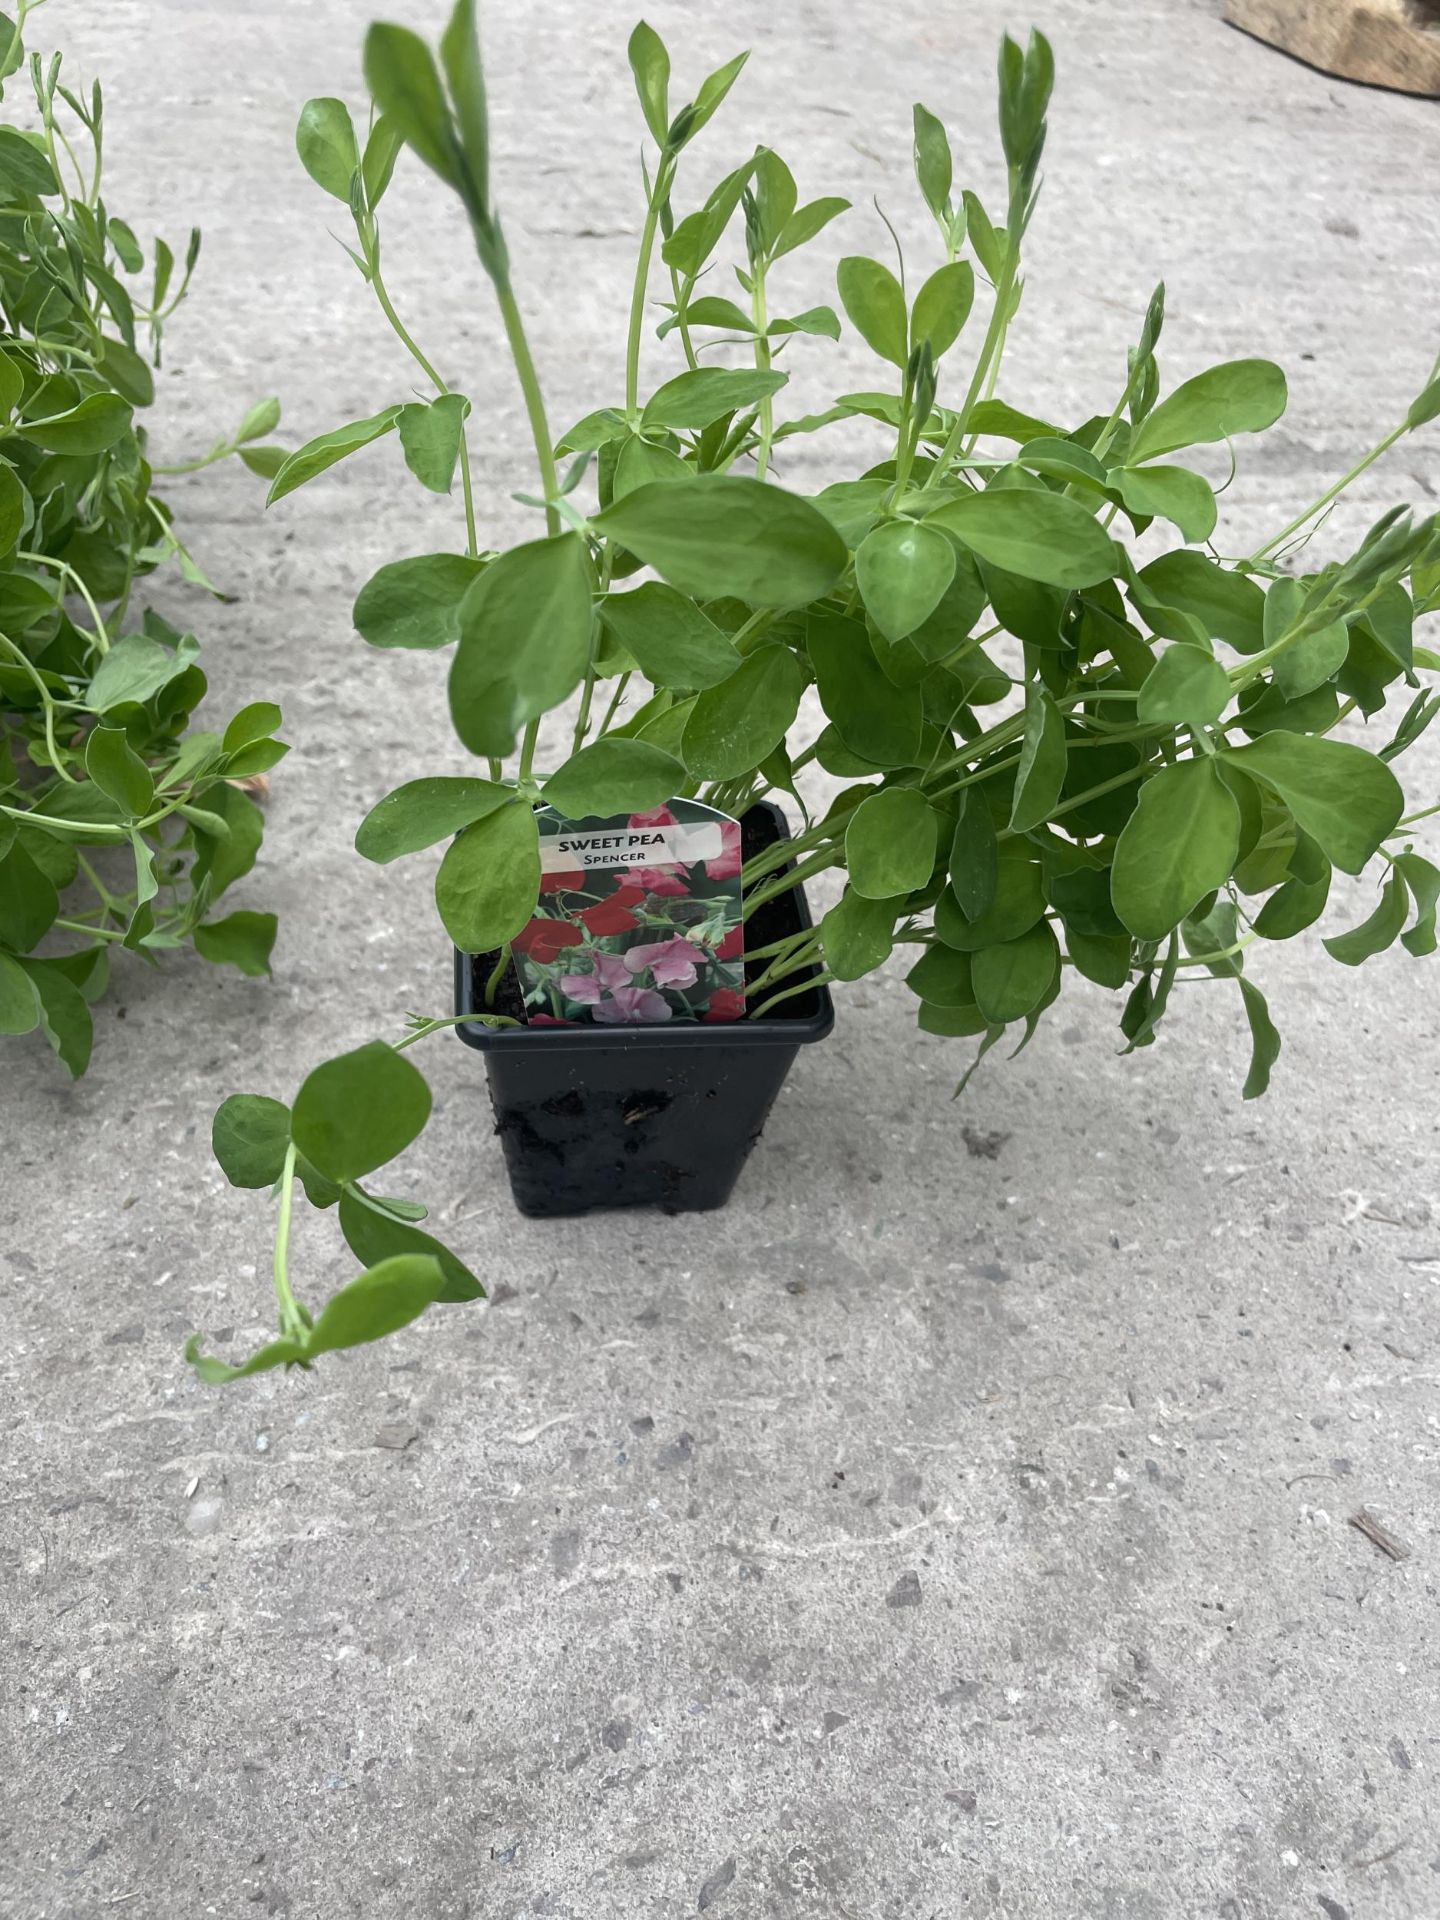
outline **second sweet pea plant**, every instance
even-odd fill
[[[1165,301],[1157,288],[1112,392],[1082,421],[1051,420],[1003,387],[1004,345],[1022,304],[1022,251],[1036,206],[1053,64],[1044,38],[1001,45],[998,107],[1008,189],[999,207],[956,189],[942,121],[914,108],[914,172],[935,233],[924,268],[847,254],[835,274],[839,309],[876,357],[875,387],[798,418],[784,408],[788,358],[840,334],[836,309],[790,310],[789,260],[847,210],[843,199],[802,197],[786,162],[763,146],[705,193],[682,183],[692,147],[740,75],[742,55],[674,106],[666,48],[642,23],[628,49],[651,152],[624,352],[590,414],[557,435],[547,415],[492,194],[486,103],[471,0],[461,0],[437,50],[395,25],[370,29],[364,67],[376,110],[363,143],[339,100],[311,101],[298,132],[304,166],[353,218],[355,264],[433,392],[324,434],[280,467],[272,501],[390,432],[424,486],[462,485],[463,541],[384,566],[357,599],[354,622],[368,643],[446,653],[455,730],[479,763],[471,778],[413,777],[379,801],[358,832],[359,852],[382,862],[448,841],[435,888],[440,918],[457,948],[490,956],[491,1005],[516,944],[534,953],[541,874],[537,804],[577,817],[640,813],[692,797],[737,816],[773,793],[794,803],[801,830],[745,865],[745,914],[813,875],[837,869],[845,889],[823,921],[752,955],[746,1018],[761,1020],[810,982],[857,980],[903,948],[924,1032],[1024,1045],[1073,974],[1119,994],[1126,1046],[1151,1043],[1181,978],[1213,976],[1238,993],[1253,1043],[1246,1096],[1265,1090],[1281,1044],[1250,962],[1318,921],[1337,871],[1378,879],[1375,910],[1324,944],[1350,967],[1400,940],[1416,956],[1433,951],[1440,872],[1411,842],[1432,803],[1410,812],[1394,767],[1440,709],[1416,621],[1440,603],[1437,522],[1394,507],[1345,556],[1314,565],[1305,547],[1339,494],[1396,442],[1440,413],[1437,369],[1410,408],[1346,474],[1255,546],[1220,532],[1216,491],[1177,454],[1266,430],[1286,408],[1285,376],[1265,359],[1233,360],[1165,387],[1158,358]],[[359,1185],[423,1126],[429,1093],[401,1050],[441,1019],[317,1068],[290,1109],[253,1096],[225,1102],[216,1149],[236,1184],[277,1188],[282,1337],[238,1370],[248,1372],[383,1334],[437,1299],[473,1297],[479,1284],[400,1207]],[[499,554],[482,545],[466,444],[467,405],[406,330],[381,271],[380,207],[398,154],[407,147],[455,195],[497,299],[535,445],[534,536]],[[284,1257],[296,1181],[322,1206],[338,1199],[342,1231],[368,1270],[313,1321],[291,1292]],[[790,442],[843,420],[874,422],[873,461],[806,498],[777,481]],[[539,763],[540,720],[576,699],[564,761]],[[656,295],[673,369],[642,381],[642,348]],[[809,797],[815,768],[846,783],[827,805]],[[605,977],[594,955],[569,980]],[[209,1379],[237,1370],[198,1360]]]

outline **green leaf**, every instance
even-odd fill
[[[645,741],[604,737],[581,749],[544,783],[543,799],[570,820],[656,808],[680,793],[687,779],[685,768],[671,755]]]
[[[825,196],[798,208],[785,222],[771,253],[772,262],[794,251],[814,238],[831,222],[849,209],[851,204],[847,199]],[[809,317],[821,314],[831,315],[828,307],[809,310]],[[838,338],[838,321],[829,337]],[[821,331],[818,327],[798,328],[803,331]],[[798,320],[787,324],[798,327]]]
[[[1285,376],[1278,366],[1258,358],[1223,363],[1185,382],[1150,412],[1133,436],[1128,459],[1133,466],[1177,449],[1222,440],[1242,432],[1257,432],[1269,427],[1284,413],[1288,396]]]
[[[235,444],[249,440],[260,440],[273,433],[280,422],[280,401],[272,394],[266,399],[258,399],[234,431]]]
[[[1272,1021],[1264,995],[1252,982],[1237,974],[1236,979],[1240,989],[1252,1041],[1251,1062],[1243,1090],[1243,1098],[1248,1100],[1259,1097],[1267,1091],[1272,1070],[1282,1052],[1282,1039]]]
[[[37,420],[26,420],[18,430],[19,436],[30,443],[60,454],[77,455],[97,454],[110,448],[131,429],[133,415],[131,405],[116,394],[98,392],[90,394],[66,411]]]
[[[369,811],[356,833],[355,848],[366,859],[380,865],[439,843],[515,800],[514,789],[475,778],[459,777],[432,777],[411,781],[390,792]]]
[[[936,902],[934,925],[937,936],[948,945],[970,953],[987,946],[1018,938],[1044,915],[1046,903],[1042,868],[1031,846],[1021,838],[999,843],[993,898],[978,915],[965,914],[956,882]]]
[[[239,910],[218,921],[203,922],[195,927],[192,935],[194,946],[201,956],[212,963],[232,965],[247,976],[260,977],[270,975],[270,958],[277,932],[277,920],[275,914],[248,910]]]
[[[718,296],[702,296],[688,303],[685,309],[686,324],[690,326],[711,326],[753,334],[756,330],[752,317],[730,299]],[[664,337],[679,325],[678,315],[672,314],[657,330],[657,337]]]
[[[457,0],[439,43],[440,58],[454,107],[465,164],[462,192],[473,218],[489,219],[489,156],[488,117],[475,0]]]
[[[1129,979],[1132,943],[1128,935],[1109,936],[1087,934],[1067,925],[1066,934],[1067,950],[1078,972],[1085,978],[1112,991],[1122,989]]]
[[[404,408],[395,404],[366,419],[354,422],[313,439],[287,457],[267,494],[267,506],[272,505],[356,451],[391,432]]]
[[[1323,943],[1332,958],[1348,966],[1357,966],[1392,946],[1401,935],[1409,914],[1409,894],[1403,875],[1393,869],[1376,908],[1362,924],[1344,934],[1325,938]]]
[[[668,449],[636,435],[631,435],[623,444],[616,458],[611,487],[611,501],[619,500],[647,484],[657,482],[668,483],[687,482],[695,478],[696,468]]]
[[[93,1021],[83,993],[55,965],[42,962],[24,962],[24,966],[39,998],[41,1027],[49,1045],[72,1078],[79,1078],[86,1071],[93,1044]],[[0,872],[0,893],[3,893],[6,877]]]
[[[421,1229],[395,1217],[385,1206],[353,1185],[346,1188],[339,1202],[339,1224],[347,1244],[363,1265],[372,1270],[386,1260],[404,1255],[428,1256],[436,1261],[444,1277],[444,1288],[434,1297],[441,1302],[459,1303],[485,1297],[485,1290],[476,1277],[448,1248]]]
[[[12,201],[31,196],[50,196],[60,193],[60,185],[41,145],[17,128],[0,125],[0,200]]]
[[[289,455],[289,450],[277,444],[275,445],[247,446],[239,448],[239,456],[243,465],[259,477],[272,481],[279,473]]]
[[[1092,586],[1112,577],[1120,564],[1120,552],[1092,514],[1074,500],[1049,491],[992,487],[983,492],[969,494],[935,511],[926,523],[952,532],[980,559],[1026,579],[1065,588]]]
[[[1226,670],[1203,647],[1179,642],[1169,645],[1160,655],[1139,692],[1136,715],[1142,724],[1182,724],[1197,730],[1217,720],[1231,701],[1233,691]]]
[[[294,1338],[278,1338],[265,1344],[238,1367],[201,1352],[198,1333],[186,1343],[185,1357],[201,1382],[207,1385],[218,1385],[271,1370],[277,1366],[298,1364],[305,1359],[307,1347],[301,1340]]]
[[[950,884],[955,898],[968,920],[974,921],[987,912],[995,901],[999,876],[999,843],[993,817],[979,785],[960,791],[960,804],[949,859]]]
[[[1000,279],[1008,249],[1005,234],[994,226],[981,203],[972,191],[966,189],[961,197],[966,217],[966,231],[976,257],[989,280],[994,284]]]
[[[634,659],[643,675],[656,687],[703,690],[725,680],[739,668],[741,657],[730,640],[689,598],[663,582],[647,582],[625,593],[611,593],[601,604],[601,620],[623,650]]]
[[[1316,841],[1334,865],[1351,874],[1359,874],[1400,819],[1405,801],[1399,783],[1384,762],[1361,747],[1333,740],[1275,731],[1242,748],[1223,750],[1221,757],[1273,790],[1286,805],[1300,827]]]
[[[130,704],[144,704],[187,669],[189,661],[175,649],[144,633],[129,633],[113,642],[92,677],[85,701],[92,712],[104,714]]]
[[[459,608],[460,639],[449,677],[449,704],[457,733],[470,752],[501,758],[512,752],[518,730],[562,701],[583,678],[590,657],[592,618],[591,577],[586,541],[576,532],[567,532],[510,549],[489,564],[468,590]],[[691,491],[661,487],[662,493]]]
[[[646,124],[657,144],[665,148],[669,123],[668,98],[670,63],[668,53],[659,35],[642,20],[637,23],[630,36],[627,53]]]
[[[1123,468],[1109,473],[1109,484],[1118,490],[1126,508],[1134,516],[1163,517],[1177,526],[1186,542],[1203,543],[1211,537],[1218,517],[1214,491],[1202,476],[1179,466],[1154,466],[1142,468]]]
[[[40,1023],[40,1006],[33,982],[23,967],[10,955],[0,951],[0,1035],[19,1035],[29,1033]]]
[[[1343,621],[1335,621],[1289,642],[1276,657],[1272,669],[1273,681],[1288,700],[1300,699],[1332,679],[1346,663],[1351,645],[1350,631]]]
[[[368,137],[361,165],[366,203],[372,211],[378,206],[391,181],[396,160],[404,142],[399,130],[391,119],[382,115],[375,119]]]
[[[599,515],[593,523],[601,533],[623,545],[677,588],[701,601],[733,596],[758,609],[801,606],[827,593],[843,572],[849,557],[843,542],[824,516],[806,500],[767,483],[728,475],[702,475],[684,488],[662,483],[642,487]]]
[[[0,943],[19,953],[28,953],[48,932],[60,910],[56,886],[17,840],[0,859]]]
[[[739,668],[722,682],[698,694],[684,727],[680,754],[692,775],[708,780],[736,778],[755,769],[785,737],[796,716],[806,680],[796,656],[784,645],[763,645],[743,660]]]
[[[462,445],[465,420],[470,410],[469,400],[458,394],[446,393],[427,403],[409,403],[400,408],[396,423],[407,467],[422,485],[432,492],[446,495],[450,492]]]
[[[877,526],[861,543],[855,557],[856,581],[868,613],[886,637],[897,642],[911,633],[933,614],[955,575],[956,559],[954,544],[933,527],[899,519]]]
[[[107,236],[126,272],[132,274],[139,273],[145,264],[143,251],[132,229],[122,220],[113,217],[108,220],[106,228]]]
[[[847,886],[839,902],[822,918],[821,929],[826,965],[838,980],[850,981],[864,976],[888,960],[893,948],[895,926],[904,909],[904,896],[887,899],[869,899]]]
[[[279,706],[271,702],[257,702],[248,705],[235,714],[226,727],[222,740],[223,751],[233,754],[253,743],[267,739],[282,723],[282,713]]]
[[[1053,984],[1059,961],[1058,945],[1050,925],[1043,919],[1017,940],[983,948],[972,955],[973,1000],[988,1024],[1002,1025],[1024,1017],[1038,1007]]]
[[[1312,925],[1320,918],[1328,901],[1333,873],[1332,866],[1309,837],[1301,834],[1288,862],[1288,877],[1264,903],[1254,922],[1255,932],[1269,941],[1292,938]]]
[[[10,465],[0,463],[0,555],[9,554],[16,544],[24,528],[30,503],[26,492]]]
[[[317,1066],[305,1077],[292,1108],[291,1133],[297,1148],[320,1173],[339,1183],[360,1178],[395,1158],[422,1132],[431,1111],[431,1094],[424,1077],[403,1056],[383,1041],[372,1041]]]
[[[446,931],[456,947],[465,952],[490,952],[503,946],[529,922],[538,898],[541,872],[538,833],[534,811],[529,803],[518,799],[514,804],[494,810],[463,830],[445,853],[435,884],[436,904]]]
[[[1245,655],[1257,652],[1263,645],[1265,594],[1252,578],[1227,570],[1200,553],[1182,549],[1163,555],[1140,570],[1138,607],[1152,625],[1158,625],[1148,602],[1152,600],[1198,621],[1206,638],[1223,640]]]
[[[701,130],[722,103],[750,56],[745,51],[707,76],[697,94],[694,102],[678,116],[670,131],[669,140],[677,148],[685,144]]]
[[[917,1017],[917,1023],[921,1031],[937,1037],[972,1037],[983,1032],[988,1036],[976,1061],[962,1081],[956,1096],[961,1091],[986,1051],[1003,1035],[1003,1028],[988,1029],[984,1017],[973,1004],[953,1007],[939,1006],[928,1002],[921,1005]]]
[[[101,342],[97,365],[100,372],[120,395],[135,406],[149,406],[154,401],[154,381],[150,366],[138,352],[124,342],[106,338]]]
[[[452,643],[459,638],[459,608],[466,591],[481,573],[485,563],[460,554],[436,553],[407,558],[384,565],[369,580],[354,603],[352,618],[357,630],[370,645],[385,648],[435,649]]]
[[[973,306],[975,287],[973,268],[966,261],[954,261],[940,268],[925,281],[916,297],[912,310],[911,335],[915,342],[928,341],[937,362],[959,336]]]
[[[383,1338],[418,1318],[430,1304],[443,1297],[447,1278],[440,1261],[432,1256],[408,1253],[386,1258],[333,1295],[304,1342],[307,1357],[366,1344]]]
[[[225,829],[224,835],[211,836],[196,826],[197,855],[193,871],[194,884],[209,881],[210,899],[216,901],[231,884],[251,870],[263,837],[264,820],[260,809],[243,791],[224,782],[211,787],[205,795],[206,809],[218,816]]]
[[[295,135],[297,152],[306,172],[325,191],[348,206],[350,201],[351,181],[360,164],[359,150],[349,110],[343,101],[332,97],[309,99],[302,110]]]
[[[929,1005],[944,1008],[975,1008],[972,956],[938,943],[926,949],[906,976],[906,986]]]
[[[796,333],[836,340],[840,338],[840,323],[830,306],[820,305],[789,317],[778,317],[770,321],[766,329],[766,338],[777,338]]]
[[[367,84],[379,110],[422,160],[450,186],[459,188],[458,145],[436,62],[425,42],[411,30],[384,22],[370,26],[364,42],[364,71]]]
[[[845,849],[850,885],[854,891],[870,899],[888,899],[898,895],[906,895],[927,885],[934,869],[938,826],[937,816],[922,793],[913,788],[890,787],[870,795],[853,812],[846,830]]]
[[[1402,944],[1413,957],[1425,957],[1437,950],[1437,909],[1440,905],[1440,868],[1418,854],[1408,852],[1396,858],[1395,865],[1403,875],[1415,900],[1417,917],[1413,926],[1402,937]]]
[[[1407,427],[1413,431],[1440,416],[1440,376],[1431,381],[1412,403],[1407,412],[1406,421]]]
[[[1005,439],[1024,444],[1034,439],[1055,437],[1058,431],[1052,424],[1017,410],[1000,400],[980,401],[971,411],[968,421],[971,430],[979,436]]]
[[[1029,692],[1021,756],[1016,772],[1010,827],[1013,832],[1026,833],[1046,821],[1058,802],[1066,776],[1068,761],[1064,721],[1050,694],[1037,687]]]
[[[1140,786],[1138,802],[1117,841],[1111,879],[1112,901],[1122,923],[1141,940],[1158,941],[1168,936],[1204,897],[1228,880],[1238,853],[1240,815],[1234,798],[1210,758],[1180,761],[1161,769]]]
[[[859,622],[834,615],[812,617],[807,626],[807,649],[814,668],[822,706],[847,747],[874,768],[896,768],[914,764],[920,748],[924,698],[918,685],[901,688],[892,683],[877,660],[864,627]]]
[[[212,1125],[212,1149],[229,1185],[246,1190],[272,1187],[281,1177],[290,1140],[290,1110],[282,1103],[264,1095],[231,1095],[217,1108]]]
[[[913,110],[913,155],[915,176],[926,204],[938,220],[948,221],[953,172],[951,149],[943,124],[920,103],[915,103]]]
[[[682,373],[662,385],[645,405],[641,418],[642,432],[681,429],[699,430],[730,413],[754,405],[786,385],[788,377],[784,372],[714,367]]]
[[[133,819],[146,815],[154,799],[154,781],[149,769],[130,747],[124,730],[98,726],[88,736],[85,755],[87,773],[93,782]]]
[[[908,356],[907,316],[903,291],[894,274],[880,262],[861,256],[847,256],[840,261],[837,271],[837,286],[841,302],[852,324],[874,352],[903,370]]]

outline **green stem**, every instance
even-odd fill
[[[765,287],[765,270],[763,262],[752,263],[752,315],[755,325],[754,360],[757,371],[767,374],[771,368],[771,351],[765,335],[768,324]],[[768,392],[760,399],[756,478],[763,480],[768,472],[774,431],[773,400]]]
[[[292,1140],[287,1147],[279,1188],[279,1211],[273,1260],[274,1289],[280,1310],[281,1332],[284,1337],[304,1337],[306,1326],[288,1279],[288,1258],[297,1152]]]
[[[835,847],[822,847],[819,851],[806,860],[800,862],[791,870],[784,872],[767,886],[762,886],[746,899],[744,911],[745,918],[772,899],[780,896],[822,871],[843,863],[843,850]]]
[[[372,220],[370,235],[361,228],[361,239],[367,250],[367,260],[371,270],[371,283],[383,313],[402,344],[442,396],[452,391],[423,352],[399,318],[381,274],[378,247],[374,241]],[[472,559],[479,553],[467,435],[462,424],[459,456],[467,534],[467,553]]]
[[[493,1009],[498,990],[511,961],[512,951],[511,944],[507,941],[500,950],[496,965],[488,977],[485,988],[485,1003],[487,1008]]]
[[[558,493],[557,469],[541,388],[521,315],[509,282],[505,280],[496,284],[496,292],[508,343],[520,382],[531,435],[541,475],[548,534],[554,536],[559,530],[559,518],[555,503]]]
[[[757,1019],[787,999],[806,991],[832,984],[837,977],[827,970],[823,971],[799,981],[777,993],[771,994],[760,1004],[750,1009],[746,1017],[750,1019]]]
[[[681,287],[678,271],[672,267],[669,272],[675,303],[677,328],[689,371],[697,371],[699,365],[688,323],[687,311],[690,289]]]
[[[93,624],[93,636],[102,654],[108,652],[110,640],[106,624],[91,593],[80,574],[67,562],[36,551],[18,550],[14,558],[20,561],[50,568],[69,581],[85,603]]]
[[[217,446],[205,455],[190,461],[165,465],[152,465],[152,474],[166,477],[186,475],[200,471],[237,452],[237,442],[228,442]]]
[[[1249,557],[1249,564],[1254,565],[1260,562],[1302,528],[1334,500],[1358,477],[1362,474],[1409,430],[1408,422],[1403,422],[1379,442],[1358,462],[1309,507]]]
[[[129,838],[126,829],[110,823],[78,821],[47,815],[40,816],[43,820],[43,830],[80,834],[88,840],[106,844],[124,842]],[[34,816],[32,810],[15,808],[0,803],[0,814],[33,824]]]
[[[640,345],[651,260],[660,211],[669,192],[674,164],[672,156],[662,152],[648,202],[633,283],[627,335],[626,371],[626,411],[633,416],[638,407]]]
[[[628,670],[619,676],[615,690],[601,724],[600,736],[607,734],[619,708],[628,682],[631,676]]]
[[[1016,247],[1009,243],[1005,265],[995,292],[995,299],[986,333],[965,398],[939,454],[921,484],[920,492],[929,489],[950,465],[965,439],[969,418],[992,376],[992,364],[997,371],[1010,321],[1010,307],[1016,267]]]
[[[19,647],[6,635],[0,632],[0,643],[31,679],[41,699],[46,745],[53,770],[68,784],[76,785],[80,784],[64,765],[54,734],[54,701],[39,671]]]
[[[124,941],[125,935],[124,931],[102,928],[67,918],[58,918],[51,924],[57,928],[82,934],[89,939],[110,942]]]

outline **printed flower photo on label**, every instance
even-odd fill
[[[568,820],[549,809],[539,812],[542,877],[537,911],[512,945],[530,1024],[654,1025],[673,1021],[724,1022],[745,1017],[741,831],[738,822],[697,801],[676,799],[663,806],[611,819]]]

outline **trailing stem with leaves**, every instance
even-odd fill
[[[244,910],[216,918],[219,896],[253,864],[263,831],[259,807],[233,782],[260,775],[282,755],[279,708],[259,702],[234,715],[221,732],[189,730],[191,714],[207,690],[196,640],[135,603],[137,585],[166,563],[211,592],[158,494],[139,412],[152,403],[165,325],[186,293],[201,246],[194,229],[182,261],[158,238],[148,261],[138,239],[101,197],[106,105],[98,80],[85,96],[64,84],[61,55],[25,57],[23,0],[16,21],[0,20],[0,73],[9,104],[27,67],[36,125],[0,124],[0,1036],[42,1031],[72,1077],[85,1071],[93,1039],[91,1005],[104,990],[112,947],[152,961],[187,942],[206,958],[264,974],[275,933],[274,915]],[[266,469],[255,442],[279,421],[277,403],[257,405],[233,436],[178,473],[238,451]]]
[[[1335,873],[1376,876],[1380,903],[1359,926],[1324,943],[1352,967],[1399,940],[1416,956],[1433,951],[1440,872],[1413,844],[1432,803],[1409,812],[1395,766],[1440,709],[1416,623],[1440,603],[1437,521],[1394,507],[1345,556],[1316,565],[1306,547],[1336,499],[1390,447],[1440,414],[1440,365],[1402,418],[1342,477],[1253,550],[1220,529],[1216,490],[1179,455],[1267,430],[1286,408],[1285,375],[1269,361],[1245,358],[1162,383],[1160,287],[1102,408],[1077,423],[1044,418],[1002,386],[1005,341],[1021,310],[1023,251],[1036,209],[1053,66],[1046,40],[1003,41],[998,68],[1004,204],[956,189],[942,120],[916,105],[913,166],[937,242],[920,272],[848,253],[835,273],[839,308],[876,358],[876,384],[815,415],[786,416],[787,356],[841,332],[834,308],[787,311],[788,260],[847,210],[839,198],[803,199],[782,157],[762,146],[705,192],[689,186],[691,149],[741,73],[737,57],[675,108],[667,49],[643,23],[628,46],[649,147],[629,326],[600,405],[563,433],[551,432],[493,200],[484,88],[471,0],[461,0],[437,50],[396,25],[371,28],[364,65],[375,108],[363,146],[341,101],[311,101],[298,131],[304,166],[353,216],[356,264],[432,391],[326,434],[287,458],[270,490],[276,501],[382,434],[399,433],[411,471],[437,492],[462,474],[464,545],[390,562],[359,593],[354,624],[370,645],[445,651],[455,731],[481,764],[472,777],[415,776],[378,801],[356,837],[360,853],[380,863],[447,842],[435,887],[440,919],[460,950],[496,956],[492,987],[535,908],[540,877],[535,806],[553,797],[569,817],[643,809],[686,795],[738,814],[767,794],[788,795],[804,822],[793,840],[747,863],[746,911],[827,870],[844,876],[844,892],[820,924],[780,942],[751,986],[748,1018],[760,1019],[813,981],[857,980],[905,948],[922,1031],[1023,1047],[1071,975],[1118,994],[1126,1048],[1150,1045],[1182,982],[1214,977],[1238,992],[1253,1044],[1246,1096],[1266,1088],[1281,1042],[1249,963],[1320,919]],[[468,408],[405,329],[380,270],[380,205],[403,146],[457,196],[498,303],[535,444],[534,536],[500,553],[482,547],[465,446]],[[875,423],[873,463],[807,498],[778,483],[788,444],[844,420]],[[402,1249],[434,1265],[370,1287],[376,1326],[444,1294],[440,1254]],[[574,724],[560,764],[536,764],[540,720],[574,698]],[[295,1174],[277,1111],[264,1172],[287,1218]],[[642,379],[642,350],[656,295],[672,368]],[[252,1365],[309,1356],[292,1311],[287,1338]],[[391,1051],[363,1054],[375,1112]],[[315,1160],[313,1137],[297,1151],[345,1193],[345,1163]],[[846,784],[826,805],[808,794],[815,769]],[[402,1253],[392,1215],[386,1257]]]

